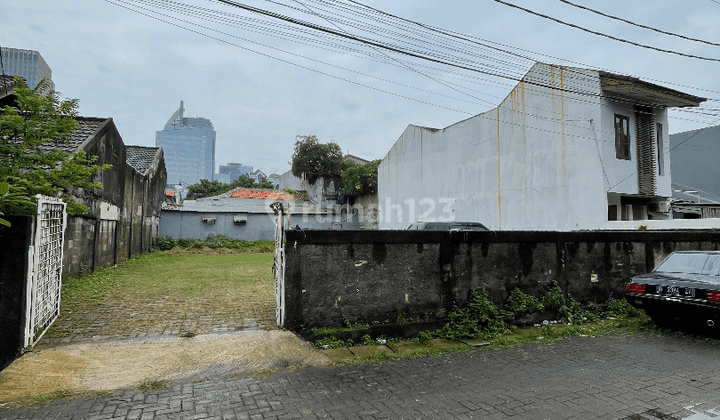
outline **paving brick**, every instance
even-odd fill
[[[178,419],[191,420],[326,418],[331,419],[462,418],[573,419],[627,419],[634,415],[657,419],[661,415],[682,418],[692,414],[684,408],[694,406],[698,412],[720,407],[720,359],[714,346],[708,342],[687,337],[635,335],[629,338],[572,338],[545,345],[527,344],[508,350],[491,350],[479,349],[437,357],[412,358],[374,364],[313,368],[269,375],[264,379],[219,377],[200,383],[184,383],[160,392],[147,394],[127,392],[109,397],[83,400],[57,401],[43,406],[21,409],[0,408],[0,418],[12,420],[29,419]],[[657,416],[650,416],[648,410],[656,410]]]

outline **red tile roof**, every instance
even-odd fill
[[[239,189],[229,193],[229,196],[233,198],[244,198],[261,199],[284,200],[293,200],[293,196],[283,191],[261,190],[243,189]]]

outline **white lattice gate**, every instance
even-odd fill
[[[34,233],[33,242],[29,251],[29,260],[30,264],[28,272],[26,316],[25,347],[33,345],[40,339],[47,329],[56,319],[59,314],[60,306],[64,233],[66,225],[66,204],[59,199],[37,195],[37,212],[34,223]]]
[[[285,222],[286,216],[282,202],[276,202],[270,206],[275,214],[275,255],[273,267],[273,271],[275,283],[276,305],[276,317],[277,325],[282,326],[284,322],[285,294],[284,288],[285,266],[284,244],[285,242]]]

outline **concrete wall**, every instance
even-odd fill
[[[638,194],[633,105],[614,103],[603,98],[598,72],[589,70],[552,67],[537,63],[497,108],[442,129],[435,129],[411,125],[405,130],[379,166],[379,225],[381,229],[402,229],[419,220],[480,222],[494,230],[559,230],[608,229],[608,193]],[[631,117],[631,161],[615,159],[614,112],[621,112]],[[668,161],[665,176],[658,178],[658,195],[670,197],[670,178]],[[656,121],[663,125],[667,145],[667,111],[656,111]]]
[[[26,294],[28,267],[28,250],[31,243],[33,220],[32,216],[2,216],[11,223],[11,227],[0,226],[0,371],[17,356],[23,347],[26,306]]]
[[[204,212],[163,210],[160,226],[159,237],[206,239],[210,235],[221,235],[231,238],[243,239],[249,241],[261,240],[274,241],[275,229],[273,213],[213,212]],[[343,222],[340,218],[340,214],[335,215],[313,214],[290,214],[288,224],[293,227],[298,226],[305,230],[332,229],[354,229],[358,229],[357,217]],[[247,220],[245,224],[236,224],[233,219],[237,216],[243,216]],[[213,223],[204,222],[203,219],[215,219]]]
[[[631,276],[648,272],[673,250],[720,250],[720,231],[631,232],[496,232],[359,231],[310,231],[288,230],[286,236],[285,327],[295,331],[307,330],[315,327],[340,325],[346,320],[350,322],[395,321],[401,313],[405,319],[434,318],[440,309],[447,311],[466,305],[470,289],[485,289],[496,304],[500,306],[515,287],[530,295],[541,296],[556,280],[567,293],[580,302],[602,302],[623,297],[625,284]]]
[[[379,211],[378,202],[378,195],[376,193],[355,197],[353,200],[353,204],[351,212],[357,210],[359,222],[359,226],[361,229],[376,230],[378,229],[378,215]]]

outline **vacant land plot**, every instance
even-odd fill
[[[124,262],[115,267],[99,270],[89,276],[65,279],[62,292],[61,315],[40,342],[38,349],[76,342],[131,338],[156,335],[189,335],[254,328],[275,328],[275,302],[272,269],[273,254],[267,253],[242,253],[210,250],[202,251],[196,250],[188,252],[157,252]]]
[[[235,250],[205,250],[156,252],[80,278],[64,279],[61,315],[32,352],[26,354],[0,373],[0,403],[45,395],[70,395],[142,387],[144,383],[159,386],[181,380],[198,380],[218,376],[252,376],[263,372],[329,364],[328,358],[291,333],[275,328],[275,306],[274,285],[271,269],[274,255],[267,253],[240,253]]]

